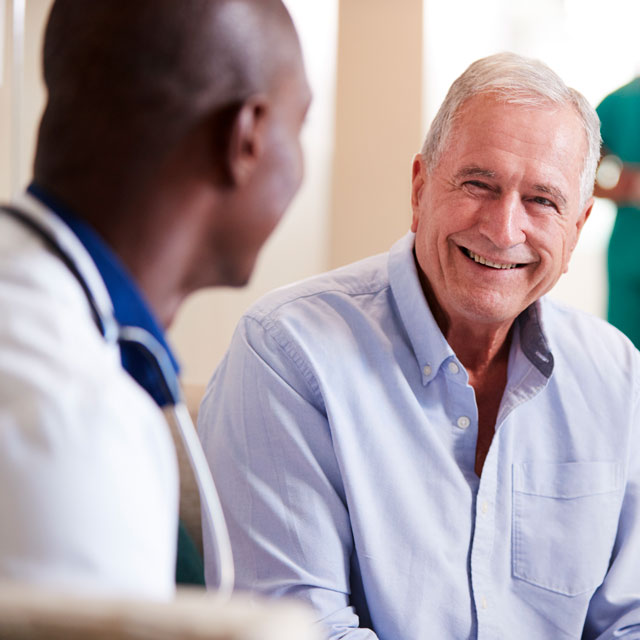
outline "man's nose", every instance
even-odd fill
[[[522,243],[527,239],[523,227],[526,216],[526,211],[518,193],[505,193],[483,206],[479,226],[479,232],[492,242],[495,247],[502,249],[507,249]]]

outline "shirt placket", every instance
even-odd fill
[[[477,640],[495,640],[499,637],[493,622],[497,603],[497,597],[492,588],[491,571],[491,561],[493,550],[495,530],[496,483],[497,473],[497,447],[492,447],[489,452],[485,461],[476,497],[474,523],[471,550],[471,561],[470,565],[471,575],[472,595],[475,607],[477,635]]]

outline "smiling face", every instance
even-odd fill
[[[567,270],[570,257],[593,202],[580,203],[580,178],[586,147],[586,138],[576,112],[570,107],[528,107],[500,102],[489,94],[480,94],[470,99],[463,105],[436,167],[429,173],[421,156],[414,159],[412,193],[413,218],[412,229],[416,234],[415,250],[426,295],[443,330],[457,324],[486,324],[495,329],[508,328],[521,311],[552,288],[562,273]]]

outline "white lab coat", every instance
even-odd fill
[[[0,211],[0,578],[59,585],[84,591],[167,598],[173,594],[174,586],[178,501],[178,474],[172,440],[162,413],[149,396],[121,367],[118,346],[108,343],[98,332],[81,286],[61,260],[53,254],[33,232]],[[103,312],[112,308],[108,292],[90,256],[68,227],[35,199],[25,194],[15,204],[45,226],[76,262]]]

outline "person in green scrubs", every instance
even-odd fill
[[[617,214],[608,249],[608,284],[609,288],[607,317],[610,322],[624,332],[634,343],[636,347],[640,347],[640,252],[638,248],[640,241],[640,76],[606,97],[596,109],[600,118],[603,143],[603,156],[596,180],[595,196],[611,198],[617,204]]]

